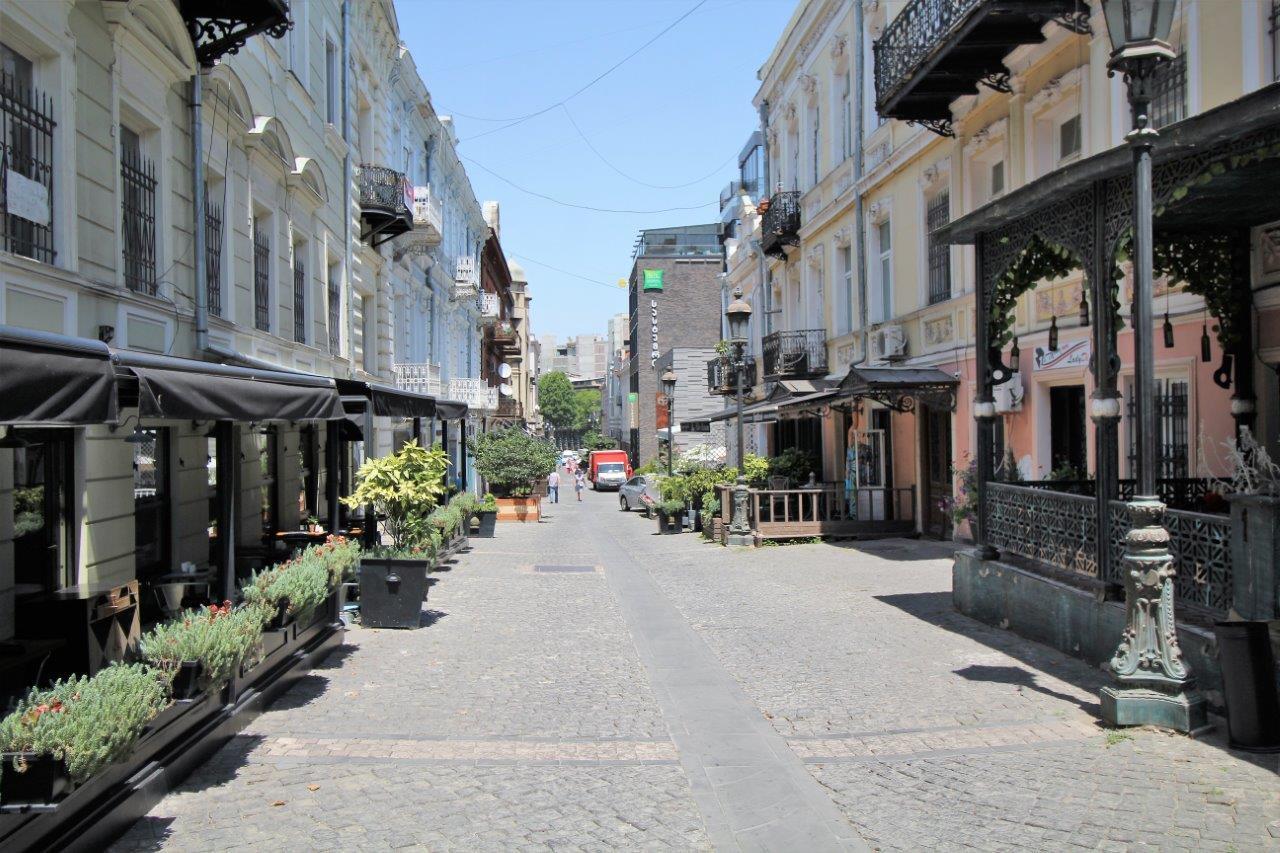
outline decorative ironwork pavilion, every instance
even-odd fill
[[[949,243],[975,245],[977,266],[976,311],[977,411],[991,410],[994,387],[1012,376],[1000,352],[1013,336],[1013,311],[1019,298],[1042,280],[1081,268],[1092,313],[1096,488],[1093,497],[1055,493],[995,481],[992,418],[979,417],[977,461],[977,540],[991,558],[996,548],[1118,585],[1123,540],[1128,522],[1119,499],[1117,427],[1121,409],[1117,390],[1120,268],[1129,242],[1133,203],[1130,150],[1120,146],[1044,176],[939,229],[934,235]],[[1254,420],[1253,309],[1249,267],[1251,228],[1280,218],[1280,84],[1275,84],[1161,130],[1154,149],[1155,270],[1200,296],[1217,319],[1217,335],[1225,355],[1213,381],[1232,390],[1232,412],[1238,431]],[[1231,525],[1228,517],[1170,510],[1166,518],[1179,571],[1179,601],[1219,615],[1231,607]],[[1138,443],[1155,438],[1138,434]]]

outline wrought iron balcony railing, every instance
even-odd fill
[[[478,325],[483,326],[493,325],[500,319],[500,301],[497,293],[482,292],[477,297],[477,307],[479,311]]]
[[[737,388],[737,379],[731,356],[718,356],[707,362],[707,382],[708,392],[715,395],[735,395]],[[756,368],[756,360],[754,356],[745,356],[741,369],[743,390],[749,392],[755,382]]]
[[[502,396],[499,400],[495,415],[498,417],[509,418],[518,418],[522,417],[522,411],[520,403],[516,398],[509,396]]]
[[[403,363],[394,365],[393,372],[396,386],[408,391],[435,396],[443,396],[443,390],[439,364],[429,363]]]
[[[762,341],[763,372],[766,378],[793,378],[825,375],[828,370],[825,331],[821,329],[776,332],[764,337]]]
[[[761,246],[767,255],[781,257],[785,255],[785,247],[799,245],[798,231],[801,225],[800,191],[781,191],[775,193],[770,197],[767,210],[763,213]]]
[[[453,294],[453,298],[458,301],[463,301],[473,299],[477,296],[479,289],[479,273],[474,256],[464,255],[456,259]]]
[[[414,226],[415,189],[400,172],[385,167],[363,164],[356,171],[362,220],[364,228],[361,239],[376,247],[399,235],[410,231]]]
[[[448,382],[448,399],[466,403],[471,410],[484,411],[495,411],[498,407],[498,388],[489,386],[484,380],[477,378],[454,378]]]
[[[942,135],[952,135],[949,104],[959,96],[976,93],[979,84],[1007,93],[1009,73],[1002,60],[1015,48],[1044,41],[1043,26],[1053,20],[1076,32],[1089,32],[1088,7],[1073,0],[913,0],[891,22],[874,45],[874,71],[877,114],[919,123]]]
[[[497,324],[492,327],[492,338],[495,343],[506,348],[515,347],[518,343],[518,338],[515,327],[512,323],[503,321]]]

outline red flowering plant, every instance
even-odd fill
[[[201,609],[187,610],[179,618],[157,626],[140,639],[139,648],[142,658],[172,679],[183,661],[199,661],[202,665],[201,685],[207,689],[219,687],[227,681],[241,662],[252,654],[261,636],[264,620],[262,610],[250,607],[234,608],[227,599],[221,605],[211,604]]]

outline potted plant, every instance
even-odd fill
[[[476,535],[480,538],[491,538],[495,537],[498,506],[495,496],[491,493],[486,493],[481,501],[477,504],[476,513],[478,524]]]
[[[361,555],[360,562],[361,623],[367,627],[419,628],[422,602],[426,599],[426,574],[445,535],[428,520],[446,491],[444,478],[449,466],[447,454],[437,445],[429,450],[411,440],[393,454],[365,461],[356,475],[356,489],[343,502],[352,507],[371,505],[383,521],[383,535],[389,542]]]
[[[679,499],[670,498],[662,501],[658,506],[657,512],[659,532],[663,534],[676,534],[683,531],[683,525],[682,516],[685,510],[685,503]]]
[[[322,532],[322,528],[318,519],[315,515],[309,515],[306,520],[306,528],[309,533],[318,534]]]
[[[195,699],[203,692],[220,688],[229,680],[241,663],[251,655],[259,642],[268,611],[262,606],[248,605],[233,609],[229,600],[220,605],[210,605],[206,608],[186,611],[176,619],[158,625],[140,639],[139,648],[141,657],[170,680],[172,697],[178,701]]]
[[[533,493],[535,484],[543,481],[556,466],[558,453],[549,442],[529,435],[519,428],[513,427],[508,429],[480,434],[473,445],[476,469],[497,496],[497,521],[537,521],[540,516],[540,501]]]

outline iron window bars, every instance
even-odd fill
[[[205,258],[207,301],[208,311],[213,316],[222,316],[221,264],[223,215],[221,206],[213,203],[206,194],[205,205]]]
[[[930,199],[927,206],[926,227],[928,234],[929,292],[929,305],[948,300],[951,296],[951,277],[950,246],[936,238],[932,232],[948,223],[950,216],[949,191],[943,190]]]
[[[52,263],[56,255],[53,245],[52,215],[53,211],[53,129],[57,123],[52,119],[53,107],[51,99],[15,74],[0,71],[0,161],[0,245],[7,251],[46,263]],[[47,201],[48,224],[44,225],[9,212],[9,172],[43,186]]]
[[[293,305],[294,327],[294,341],[300,343],[306,343],[306,318],[305,314],[306,288],[305,264],[297,255],[299,249],[295,248],[295,256],[293,274]]]
[[[340,314],[340,281],[331,266],[329,271],[327,283],[327,304],[329,349],[331,354],[338,355],[340,350],[340,332],[339,328]]]
[[[262,221],[256,216],[253,221],[254,264],[255,328],[264,331],[270,331],[269,288],[270,235],[262,226]]]
[[[126,133],[122,135],[121,154],[123,262],[125,286],[130,290],[152,296],[157,295],[155,190],[157,184],[153,162],[142,155],[136,134]]]

